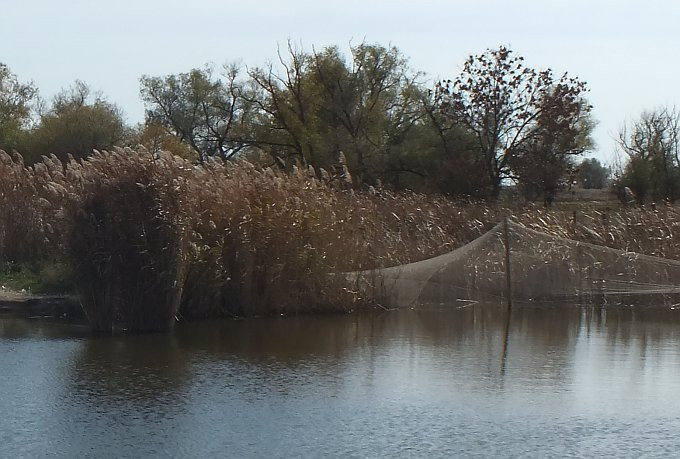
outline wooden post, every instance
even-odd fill
[[[508,305],[508,310],[511,310],[512,306],[512,296],[511,275],[510,252],[509,232],[508,225],[508,220],[507,215],[504,219],[503,231],[504,235],[505,255],[506,286],[507,299]]]

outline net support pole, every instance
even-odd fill
[[[508,310],[511,310],[512,306],[512,294],[511,275],[510,252],[509,230],[508,225],[508,218],[507,215],[504,219],[503,230],[503,234],[505,250],[505,260],[506,282],[506,287]]]

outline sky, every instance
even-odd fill
[[[277,47],[285,48],[289,39],[309,50],[335,44],[344,50],[360,42],[397,46],[408,59],[412,68],[426,73],[426,81],[452,78],[459,74],[467,57],[504,44],[525,58],[525,64],[538,69],[552,68],[557,74],[566,72],[587,82],[594,117],[598,124],[593,134],[597,150],[590,155],[608,163],[614,159],[616,138],[624,123],[634,121],[643,111],[680,104],[680,59],[680,33],[676,32],[680,15],[680,2],[673,0],[475,0],[459,1],[411,0],[347,0],[343,1],[301,0],[278,1],[158,0],[0,0],[3,21],[0,30],[0,62],[6,63],[21,81],[33,81],[47,100],[79,78],[123,109],[130,124],[142,122],[145,110],[139,96],[139,78],[143,75],[157,76],[188,71],[209,63],[218,67],[227,62],[239,61],[248,66],[262,66],[277,59]]]

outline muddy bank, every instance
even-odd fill
[[[8,315],[22,317],[36,317],[72,319],[85,319],[79,303],[75,297],[66,295],[38,295],[22,292],[16,292],[4,289],[0,289],[0,315]]]

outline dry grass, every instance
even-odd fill
[[[1,258],[16,261],[40,258],[69,260],[85,311],[94,329],[124,328],[138,331],[170,328],[178,313],[190,317],[291,313],[316,310],[339,311],[360,307],[366,304],[340,276],[328,276],[336,272],[397,264],[442,253],[484,232],[492,220],[490,210],[469,204],[455,207],[450,200],[413,194],[342,191],[318,179],[313,171],[301,169],[290,173],[258,168],[246,162],[214,163],[199,167],[169,155],[153,156],[144,151],[121,150],[97,153],[85,161],[62,163],[50,157],[31,167],[3,155],[3,190],[1,211],[13,217],[1,220]]]
[[[21,155],[15,154],[13,158],[0,149],[0,262],[5,261],[24,262],[48,259],[57,255],[60,251],[60,230],[63,229],[65,203],[69,200],[69,193],[65,186],[67,182],[61,162],[55,157],[48,158],[32,167],[25,167]]]
[[[578,211],[556,211],[540,209],[527,209],[516,214],[515,220],[526,226],[546,233],[603,246],[671,259],[680,260],[680,207],[668,204],[614,210],[589,209],[585,208]]]
[[[674,207],[624,209],[616,212],[583,209],[573,222],[573,212],[530,207],[512,210],[478,203],[410,193],[340,190],[318,178],[316,172],[300,168],[290,173],[254,166],[246,162],[218,163],[196,166],[168,154],[154,156],[144,151],[118,150],[98,153],[87,160],[63,164],[53,157],[26,168],[20,159],[0,153],[0,260],[65,260],[72,266],[86,313],[95,329],[161,330],[171,328],[177,316],[205,317],[348,310],[366,306],[366,302],[336,273],[407,263],[447,252],[478,237],[509,213],[526,226],[552,234],[603,245],[680,260],[680,211]]]
[[[239,315],[283,313],[317,310],[347,310],[362,306],[364,302],[339,277],[327,276],[331,273],[398,264],[444,252],[461,243],[464,233],[482,234],[485,225],[468,213],[477,213],[475,206],[466,206],[469,212],[463,213],[448,200],[417,195],[399,195],[387,192],[359,193],[338,190],[318,179],[314,171],[299,169],[291,173],[257,168],[245,162],[224,164],[213,164],[196,170],[195,187],[190,191],[195,234],[192,246],[195,259],[190,270],[183,310],[184,315],[212,316],[216,314]]]
[[[171,328],[178,312],[190,259],[188,253],[191,231],[186,198],[188,168],[185,162],[168,155],[157,158],[138,152],[121,150],[116,152],[96,154],[85,162],[71,166],[81,191],[70,207],[68,237],[65,245],[68,257],[72,261],[78,291],[88,320],[95,330],[110,330],[114,328],[141,331],[165,330]]]

